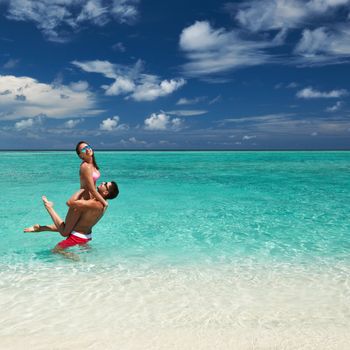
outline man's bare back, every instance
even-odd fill
[[[101,203],[101,208],[99,209],[87,209],[84,211],[82,211],[77,223],[76,224],[74,228],[74,230],[81,233],[88,234],[92,232],[92,228],[102,217],[104,213],[103,207]]]

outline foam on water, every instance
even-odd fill
[[[106,215],[96,227],[90,250],[74,249],[81,262],[73,262],[51,254],[50,250],[60,239],[56,233],[23,234],[22,228],[37,222],[42,224],[50,222],[40,200],[42,193],[54,201],[56,210],[63,216],[66,211],[65,201],[77,189],[79,162],[73,152],[1,152],[0,157],[1,210],[0,281],[0,348],[23,348],[23,344],[38,349],[48,349],[53,343],[59,349],[77,348],[170,349],[230,349],[234,346],[244,349],[267,348],[290,349],[349,349],[350,339],[347,330],[350,319],[350,257],[350,214],[349,152],[135,152],[100,152],[97,157],[102,173],[101,181],[116,179],[121,189],[120,198],[111,202]]]

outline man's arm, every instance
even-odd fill
[[[80,210],[97,209],[104,209],[104,207],[102,203],[94,199],[86,200],[72,200],[70,199],[67,203],[67,205],[71,208]]]
[[[80,190],[73,194],[67,202],[66,204],[69,206],[71,205],[67,204],[71,201],[75,201],[80,199],[81,198],[83,193],[84,193],[85,189],[80,189]]]

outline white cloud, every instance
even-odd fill
[[[33,22],[48,40],[58,42],[65,42],[71,39],[71,33],[77,31],[86,23],[91,23],[95,25],[102,26],[106,24],[112,20],[116,20],[121,23],[132,23],[138,18],[138,10],[137,8],[138,0],[39,0],[2,0],[7,6],[5,13],[8,19],[12,20]]]
[[[30,129],[34,124],[34,119],[30,118],[31,119],[25,119],[15,123],[15,128],[18,130]]]
[[[181,119],[179,118],[173,118],[173,119],[168,115],[164,113],[158,113],[160,114],[152,113],[149,117],[144,120],[145,129],[148,130],[164,130],[162,131],[169,130],[178,130],[182,127],[183,123]]]
[[[105,90],[106,95],[110,96],[114,96],[122,94],[126,94],[131,92],[135,90],[135,85],[133,81],[127,78],[121,77],[117,77],[113,84],[111,85],[104,85],[102,86]]]
[[[135,21],[137,19],[138,15],[138,11],[136,5],[138,4],[139,0],[115,0],[113,1],[112,14],[122,23],[131,23]]]
[[[242,137],[242,140],[245,141],[256,138],[256,136],[254,135],[248,136],[250,135],[246,135]]]
[[[332,64],[346,61],[350,55],[350,29],[349,24],[346,20],[346,12],[349,12],[350,0],[255,0],[250,0],[237,3],[229,3],[224,6],[229,12],[243,32],[256,36],[270,37],[270,39],[276,46],[285,44],[288,35],[292,29],[295,35],[302,30],[301,38],[289,58],[288,64],[296,64],[306,66]],[[315,24],[323,23],[328,27],[315,28]],[[308,28],[304,28],[307,24]]]
[[[302,32],[302,36],[300,40],[297,44],[294,51],[295,54],[300,56],[296,62],[307,64],[326,64],[340,62],[350,56],[350,29],[349,25],[338,25],[330,29],[324,27],[320,27],[313,30],[306,29]]]
[[[180,47],[185,53],[190,62],[186,63],[183,67],[186,74],[190,76],[198,76],[221,72],[240,67],[258,65],[272,60],[267,53],[263,49],[277,45],[273,42],[261,41],[249,41],[241,39],[238,31],[226,31],[224,28],[214,29],[208,21],[197,21],[192,25],[184,29],[181,34],[179,43]]]
[[[175,110],[171,111],[164,112],[170,115],[174,115],[182,117],[194,116],[201,115],[208,113],[208,111],[204,110]]]
[[[66,127],[64,128],[72,129],[79,124],[85,120],[83,119],[72,119],[67,121],[66,121],[63,126]]]
[[[231,3],[227,4],[226,8],[243,28],[253,32],[273,30],[297,28],[303,26],[309,21],[321,16],[330,16],[332,12],[350,3],[350,0],[311,0],[307,1],[301,0],[252,0],[243,2],[239,4]]]
[[[132,137],[128,139],[130,143],[137,144],[147,144],[147,142],[140,140],[139,140],[134,137]]]
[[[151,101],[163,96],[169,95],[181,87],[187,82],[181,78],[177,79],[161,80],[158,76],[154,75],[141,73],[143,69],[143,63],[140,59],[131,67],[117,64],[113,64],[107,61],[102,61],[97,60],[84,62],[74,61],[71,63],[87,72],[94,73],[98,73],[103,75],[107,78],[115,80],[111,85],[102,85],[102,87],[105,91],[106,95],[112,96],[125,95],[128,100],[130,98],[136,101]]]
[[[80,81],[76,82],[73,82],[69,84],[70,88],[74,91],[80,92],[88,90],[89,86],[88,82],[84,81]]]
[[[294,115],[293,113],[278,113],[274,114],[271,114],[255,116],[238,117],[234,118],[229,118],[221,120],[218,121],[219,124],[224,125],[228,123],[242,123],[251,122],[249,123],[256,122],[274,122],[280,120],[285,119]]]
[[[136,85],[134,92],[129,96],[136,101],[151,101],[156,99],[159,97],[165,96],[172,93],[184,85],[186,81],[182,78],[178,79],[164,80],[159,82],[158,79],[153,79],[153,76],[149,79],[150,76],[145,76],[141,79],[141,83],[138,85]]]
[[[180,98],[177,102],[176,105],[185,105],[196,104],[206,99],[206,97],[202,96],[203,97],[198,97],[191,99],[184,98]]]
[[[150,117],[145,119],[144,123],[145,125],[145,129],[150,130],[166,130],[168,125],[169,125],[170,117],[167,115],[163,113],[155,114],[157,113],[152,113]]]
[[[98,73],[103,74],[103,75],[108,78],[115,79],[119,76],[117,75],[123,73],[120,65],[116,65],[111,63],[108,61],[95,60],[93,61],[88,61],[84,62],[76,61],[72,61],[72,64],[78,67],[86,72],[93,73]]]
[[[117,116],[114,117],[105,119],[105,121],[104,119],[100,125],[100,130],[109,131],[111,131],[115,130],[119,121],[119,117]]]
[[[235,11],[237,6],[227,6],[228,9],[235,12],[235,18],[241,26],[254,32],[265,30],[288,28],[293,28],[299,25],[300,22],[305,15],[306,11],[301,1],[291,0],[266,0],[262,1],[256,0],[244,2],[237,8],[239,8],[237,12]]]
[[[88,91],[74,91],[70,86],[62,85],[41,83],[30,77],[0,76],[0,91],[5,92],[0,95],[0,119],[5,120],[17,119],[34,117],[41,114],[51,118],[65,118],[74,116],[77,117],[92,115],[100,113],[101,111],[94,109],[96,104],[95,96]]]
[[[119,124],[120,118],[119,116],[113,116],[115,117],[108,118],[102,121],[99,128],[101,130],[110,132],[113,131],[120,130],[118,131],[124,130],[128,130],[129,128],[130,127],[126,124]]]
[[[317,91],[311,87],[307,87],[297,92],[296,96],[299,98],[309,99],[316,98],[338,98],[344,96],[348,94],[347,90],[343,89],[337,90],[333,90],[326,92]]]
[[[177,130],[181,129],[181,128],[183,125],[183,121],[179,118],[175,118],[171,120],[172,126],[175,130]]]
[[[341,108],[343,104],[341,101],[337,101],[334,105],[327,108],[326,111],[331,112],[335,112],[341,109]]]
[[[130,138],[126,140],[122,139],[120,140],[120,144],[124,145],[122,146],[126,146],[143,145],[148,145],[146,141],[140,140],[135,137],[130,137]]]

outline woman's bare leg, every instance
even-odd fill
[[[80,212],[71,208],[69,208],[69,209],[66,216],[64,225],[64,229],[63,231],[65,236],[68,236],[73,230],[80,217]]]
[[[24,232],[40,232],[47,231],[58,232],[56,225],[52,224],[53,225],[44,225],[44,226],[37,224],[35,224],[32,226],[24,229]]]
[[[54,223],[58,231],[62,236],[67,237],[70,233],[65,230],[65,226],[66,226],[64,222],[60,217],[55,211],[53,208],[53,203],[49,201],[48,200],[45,196],[42,196],[42,199],[46,208]],[[69,218],[70,220],[70,226],[72,223],[74,218]]]

